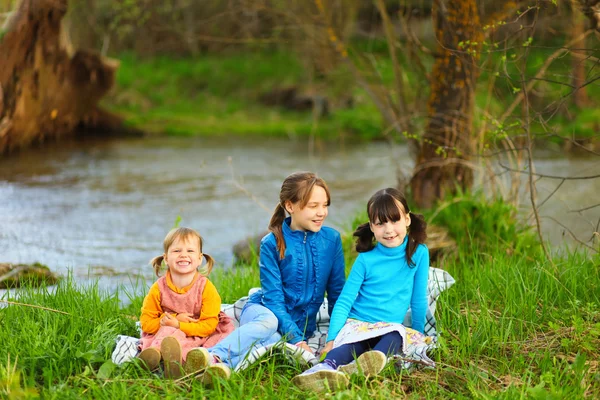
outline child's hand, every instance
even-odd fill
[[[181,322],[196,322],[199,320],[193,318],[193,314],[189,313],[181,313],[176,316],[177,320]]]
[[[170,327],[179,328],[179,322],[176,317],[168,313],[165,313],[160,320],[160,325],[163,326],[168,326]]]
[[[301,341],[301,342],[296,343],[296,346],[302,348],[302,349],[307,351],[312,354],[314,354],[313,350],[311,349],[305,341]]]
[[[333,341],[328,341],[322,349],[321,351],[321,355],[326,355],[333,347]]]

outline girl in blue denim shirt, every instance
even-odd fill
[[[253,349],[275,343],[282,339],[312,353],[312,349],[306,344],[306,339],[312,336],[316,328],[316,316],[327,292],[330,315],[345,283],[345,264],[340,235],[336,230],[323,226],[330,203],[329,190],[324,180],[309,172],[297,172],[288,176],[282,184],[278,203],[269,225],[270,232],[261,241],[259,262],[261,289],[251,295],[240,316],[240,327],[215,346],[208,350],[200,348],[189,352],[187,362],[196,363],[198,370],[208,367],[212,373],[227,379],[229,372],[226,367],[235,368]]]

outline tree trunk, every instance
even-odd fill
[[[433,69],[431,75],[431,88],[427,106],[428,120],[417,158],[411,181],[413,199],[419,208],[431,208],[435,201],[455,192],[459,187],[465,189],[470,188],[473,182],[473,171],[468,161],[473,153],[472,124],[475,87],[479,72],[478,63],[483,37],[483,33],[475,0],[436,0],[433,5],[432,14],[436,36],[438,41]]]
[[[586,86],[582,86],[586,81],[586,70],[585,66],[586,54],[585,50],[573,50],[572,55],[572,80],[571,82],[574,88],[573,99],[573,104],[579,108],[584,108],[589,102]],[[573,25],[571,29],[572,38],[575,39],[584,34],[586,18],[577,10],[571,9]],[[574,49],[586,49],[586,40],[584,39],[579,42],[573,44]]]
[[[0,121],[0,154],[7,153],[47,139],[57,139],[72,134],[83,126],[101,126],[108,124],[112,129],[119,128],[118,118],[96,108],[98,101],[113,85],[118,62],[104,59],[95,54],[81,50],[73,53],[67,47],[65,35],[61,33],[61,20],[67,12],[68,0],[22,0],[5,27],[5,32],[0,42]]]

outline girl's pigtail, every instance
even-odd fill
[[[213,268],[214,263],[214,259],[209,255],[205,253],[203,253],[203,257],[205,258],[206,262],[206,266],[205,268],[206,272],[202,271],[202,274],[206,276],[208,276],[211,272]]]
[[[409,213],[411,220],[409,231],[409,242],[406,249],[406,254],[407,262],[410,267],[415,265],[412,261],[412,256],[416,250],[419,244],[424,243],[427,238],[426,227],[427,229],[427,224],[424,219],[423,215],[410,212]]]
[[[164,255],[159,255],[161,256],[154,257],[150,262],[154,270],[157,277],[160,277],[161,272],[164,259]]]
[[[276,207],[270,221],[268,229],[275,235],[278,250],[279,250],[280,259],[283,259],[285,255],[286,244],[283,236],[283,232],[282,225],[285,219],[285,209],[280,202]]]
[[[358,226],[353,234],[354,237],[357,237],[356,242],[356,248],[357,252],[366,252],[371,250],[375,247],[374,240],[374,235],[370,228],[370,224],[368,222]]]

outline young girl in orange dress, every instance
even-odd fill
[[[142,331],[141,352],[138,356],[149,370],[157,369],[163,359],[165,376],[173,378],[181,376],[183,364],[186,373],[195,372],[194,363],[185,364],[191,349],[212,347],[234,330],[233,322],[221,310],[221,299],[213,283],[198,271],[205,258],[207,275],[212,269],[214,261],[209,255],[202,253],[203,238],[193,229],[181,227],[170,231],[164,239],[164,254],[150,260],[159,279],[153,284],[143,302],[140,319]],[[159,276],[164,263],[168,267],[165,276]]]

